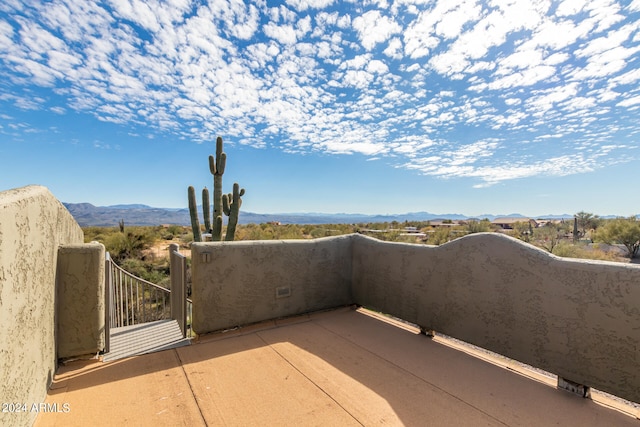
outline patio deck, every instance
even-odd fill
[[[556,388],[553,381],[531,372],[529,377],[481,359],[420,334],[409,326],[384,319],[368,311],[344,309],[264,323],[228,332],[204,336],[192,345],[110,362],[78,361],[60,367],[45,403],[62,412],[43,412],[38,415],[35,426],[135,425],[244,426],[352,425],[519,426],[575,425],[586,426],[640,426],[638,419]]]

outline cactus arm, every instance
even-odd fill
[[[226,216],[230,216],[230,202],[228,201],[232,200],[232,195],[230,194],[226,194],[222,196],[222,201],[223,211]]]
[[[233,193],[225,196],[226,201],[225,204],[228,211],[229,220],[227,227],[227,232],[225,238],[226,241],[230,241],[234,240],[236,227],[239,217],[239,213],[240,207],[242,203],[241,197],[245,192],[244,188],[240,190],[238,183],[234,183],[233,188]]]
[[[202,240],[199,221],[198,216],[196,198],[194,186],[189,186],[188,189],[189,211],[190,211],[191,223],[195,242],[201,242]]]
[[[209,155],[209,163],[210,173],[213,175],[217,174],[216,173],[216,166],[215,159],[213,155]]]
[[[202,203],[204,222],[205,231],[210,234],[211,228],[210,205],[209,189],[206,186],[202,191]]]

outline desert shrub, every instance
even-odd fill
[[[613,252],[607,252],[602,250],[597,247],[581,244],[574,244],[568,241],[561,241],[554,249],[554,254],[561,257],[598,260],[611,261],[618,261],[618,256]]]
[[[192,231],[181,236],[180,239],[181,245],[186,246],[192,242],[193,242],[193,235]]]
[[[299,225],[291,224],[286,225],[274,226],[274,232],[275,230],[278,239],[303,239],[304,235],[302,229]]]
[[[170,268],[168,259],[164,258],[157,262],[146,262],[139,259],[131,258],[123,259],[120,265],[123,269],[130,273],[147,281],[169,288],[170,286]]]
[[[323,227],[317,227],[313,229],[309,233],[312,238],[316,238],[325,237],[329,235],[328,233],[329,233],[327,229]]]
[[[434,245],[440,245],[448,242],[451,238],[451,234],[449,228],[445,227],[437,228],[428,236],[427,243]]]
[[[181,235],[185,233],[185,229],[183,226],[177,225],[171,225],[167,227],[166,231],[171,234],[175,236],[176,235]]]

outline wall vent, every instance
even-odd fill
[[[276,298],[283,298],[290,297],[291,295],[291,290],[289,286],[284,286],[282,287],[277,287],[276,290]]]

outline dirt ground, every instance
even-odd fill
[[[169,246],[174,243],[178,243],[175,241],[166,240],[158,242],[150,248],[144,251],[146,256],[147,255],[151,256],[153,259],[166,258],[169,256]],[[183,256],[190,257],[191,255],[191,250],[180,245],[179,251]]]

